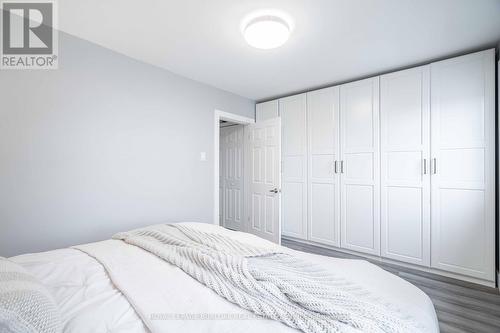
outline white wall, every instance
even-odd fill
[[[213,126],[214,108],[254,118],[254,102],[250,100],[180,77],[162,69],[145,64],[69,35],[60,32],[60,69],[52,71],[0,71],[0,256],[8,256],[26,252],[40,251],[109,238],[115,232],[145,225],[173,221],[198,221],[211,223],[213,218]],[[199,153],[207,151],[208,161],[199,162]]]

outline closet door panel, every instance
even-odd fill
[[[307,240],[307,138],[306,133],[306,94],[302,94],[284,98],[279,100],[279,108],[282,125],[282,209],[283,216],[282,223],[282,231],[283,235]]]
[[[343,187],[344,209],[343,237],[343,242],[342,247],[372,254],[377,254],[377,227],[374,222],[376,218],[374,214],[375,206],[375,194],[372,185],[354,184],[348,184]]]
[[[484,256],[486,250],[483,243],[487,230],[484,224],[485,220],[484,209],[485,202],[484,191],[479,190],[441,189],[439,194],[440,196],[439,205],[440,215],[439,226],[440,230],[439,239],[439,244],[436,244],[435,255],[434,260],[441,259],[435,263],[437,268],[444,268],[448,270],[465,270],[475,272],[482,272],[485,268]],[[468,276],[471,272],[465,272]]]
[[[284,235],[305,239],[305,227],[303,219],[304,212],[303,203],[305,200],[305,192],[301,183],[287,182],[283,182],[282,187],[282,203],[283,221],[282,230]]]
[[[376,77],[340,86],[340,115],[341,123],[340,128],[341,158],[343,162],[340,167],[342,172],[341,181],[341,247],[348,249],[375,255],[380,255],[380,192],[379,139],[379,78]]]
[[[387,147],[383,152],[383,164],[385,167],[382,171],[382,175],[386,177],[385,180],[384,186],[391,186],[390,184],[395,182],[406,185],[407,184],[415,184],[420,185],[422,182],[424,172],[429,175],[429,158],[428,154],[429,150],[427,146],[426,152],[418,151],[387,151]],[[424,169],[424,158],[426,163],[425,170]]]
[[[270,119],[275,118],[279,116],[279,109],[278,100],[274,100],[270,101],[256,104],[256,114],[255,114],[257,123],[258,122],[263,121]]]
[[[494,201],[495,195],[495,145],[494,68],[494,49],[435,63],[431,65],[432,95],[432,144],[431,148],[433,160],[432,189],[432,250],[431,261],[432,267],[487,280],[494,281],[495,205]]]
[[[389,186],[384,194],[384,198],[387,204],[384,208],[384,212],[382,226],[382,256],[407,262],[425,266],[429,266],[429,240],[428,225],[429,217],[424,215],[425,210],[424,207],[429,205],[428,199],[429,195],[425,195],[423,187],[397,186]]]
[[[430,266],[430,174],[429,167],[430,155],[430,66],[423,66],[381,76],[381,99],[380,103],[381,127],[381,256],[423,266]]]
[[[337,189],[334,184],[322,183],[311,183],[309,190],[309,218],[311,222],[309,228],[309,240],[338,246],[339,235],[336,226],[336,212],[334,204],[337,199],[336,194]]]
[[[340,174],[335,172],[335,161],[339,159],[339,134],[338,130],[339,120],[339,87],[332,87],[307,93],[308,141],[308,239],[313,241],[335,246],[340,246],[340,195],[339,178]]]
[[[349,179],[350,182],[357,183],[361,185],[367,182],[367,180],[372,180],[375,178],[374,171],[374,152],[367,152],[365,153],[351,153],[345,154],[344,159],[344,166],[343,166],[345,178]]]

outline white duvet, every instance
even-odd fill
[[[65,249],[18,256],[11,259],[22,265],[47,285],[52,291],[62,311],[65,332],[215,332],[298,332],[281,323],[256,317],[251,313],[227,301],[190,277],[178,268],[167,263],[148,252],[118,240],[109,240],[80,246],[76,249]],[[322,265],[341,274],[391,303],[423,325],[430,332],[439,332],[434,308],[428,296],[411,284],[363,260],[340,259],[309,254],[282,248],[281,249]],[[186,223],[192,227],[211,232],[223,233],[247,243],[259,246],[276,246],[251,234],[230,231],[210,224]],[[98,257],[100,262],[92,257]]]

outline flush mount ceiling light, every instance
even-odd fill
[[[242,32],[245,39],[249,45],[259,49],[271,49],[276,48],[284,44],[289,38],[292,28],[291,20],[284,14],[279,13],[275,11],[264,11],[250,15],[242,22]]]

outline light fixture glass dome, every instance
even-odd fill
[[[253,18],[247,22],[243,28],[243,35],[248,44],[256,48],[263,49],[271,49],[276,48],[284,44],[288,39],[290,35],[291,29],[290,25],[288,24],[286,20],[278,16],[272,15],[264,15]]]

